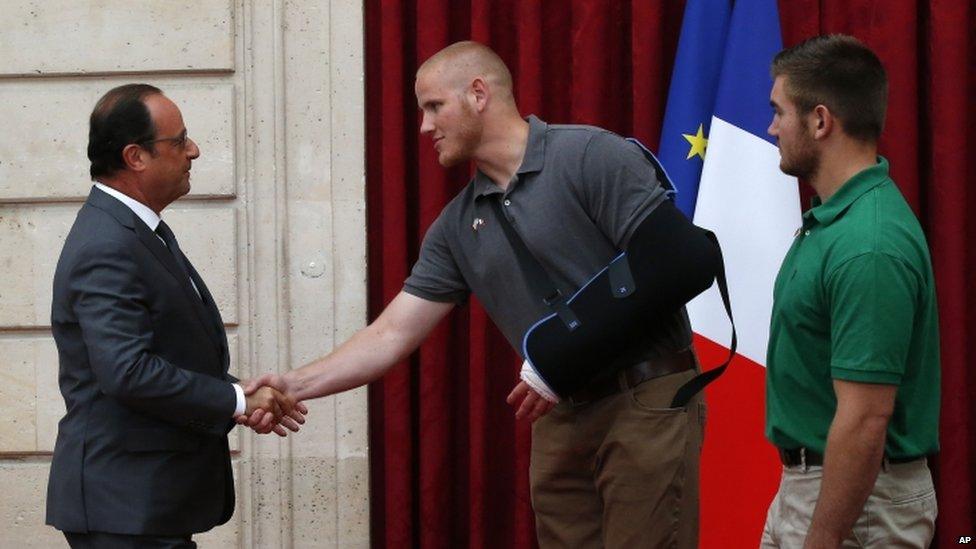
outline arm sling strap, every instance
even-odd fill
[[[569,397],[596,378],[609,373],[606,369],[646,336],[648,327],[672,316],[690,300],[717,282],[724,307],[732,325],[730,353],[723,363],[698,375],[681,386],[673,397],[671,407],[683,407],[702,389],[723,374],[735,354],[737,343],[722,255],[718,240],[712,232],[694,225],[669,200],[665,200],[645,218],[634,232],[624,251],[569,297],[563,294],[511,224],[496,197],[490,197],[491,206],[513,251],[534,298],[541,300],[551,312],[528,329],[523,339],[523,356],[552,390],[562,397]],[[654,168],[659,181],[670,186],[666,173],[651,153],[637,143]]]

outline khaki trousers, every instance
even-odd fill
[[[539,544],[543,548],[696,548],[698,539],[698,508],[699,462],[705,417],[704,405],[699,394],[685,409],[667,408],[678,387],[697,373],[691,370],[646,381],[635,387],[580,407],[564,401],[534,423],[530,472],[531,493]]]
[[[843,543],[843,547],[888,548],[927,548],[933,539],[937,507],[932,479],[925,458],[911,462],[902,464],[886,464],[882,469],[861,514],[848,538]],[[799,548],[803,546],[819,494],[823,472],[821,467],[784,466],[779,489],[769,508],[760,547],[765,548]]]

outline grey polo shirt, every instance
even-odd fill
[[[501,200],[510,221],[564,295],[570,295],[601,270],[621,251],[635,229],[654,208],[668,198],[652,167],[637,146],[608,131],[591,126],[550,125],[530,115],[527,146],[521,167],[505,192],[478,170],[471,181],[444,209],[425,235],[418,259],[404,285],[405,292],[430,301],[462,303],[473,291],[497,326],[521,355],[525,330],[552,311],[532,293],[510,245],[488,201]],[[662,352],[682,349],[690,345],[690,327],[683,309],[648,331],[649,347]]]

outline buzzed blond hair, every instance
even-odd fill
[[[472,41],[461,41],[444,48],[426,60],[417,70],[417,77],[426,72],[438,72],[453,87],[464,88],[477,78],[483,78],[491,87],[498,98],[514,103],[512,92],[512,76],[504,61],[490,48],[480,43]]]

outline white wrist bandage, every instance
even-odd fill
[[[559,396],[555,394],[537,373],[528,360],[524,360],[520,373],[520,378],[528,384],[534,391],[547,400],[557,404],[560,400]]]

